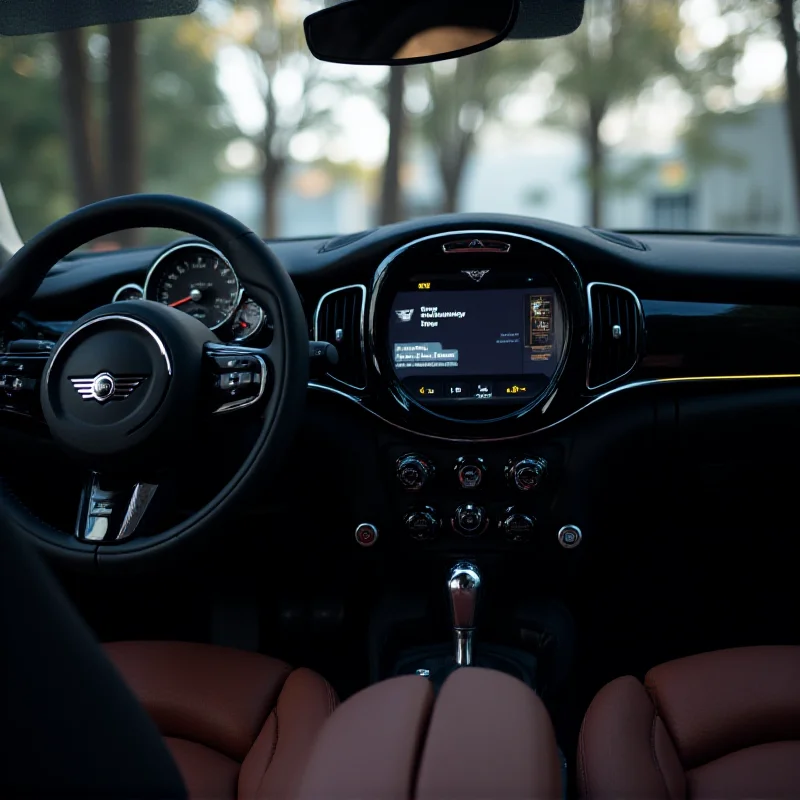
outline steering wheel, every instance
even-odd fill
[[[300,299],[288,274],[266,244],[238,220],[204,203],[167,195],[136,195],[105,200],[75,211],[34,236],[0,271],[0,323],[7,323],[23,309],[55,263],[88,241],[128,228],[153,227],[181,230],[210,242],[230,261],[248,295],[267,311],[275,326],[272,344],[262,349],[222,344],[203,322],[174,308],[142,299],[103,305],[76,321],[49,352],[0,355],[0,371],[6,396],[39,397],[42,416],[54,440],[88,473],[73,534],[60,531],[43,522],[3,484],[0,490],[0,512],[50,554],[76,565],[109,566],[159,557],[207,537],[220,528],[253,476],[260,476],[279,460],[299,420],[307,387],[309,354],[307,325]],[[213,416],[254,410],[261,427],[245,460],[221,491],[193,515],[166,531],[137,537],[166,466]]]

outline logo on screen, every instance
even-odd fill
[[[415,309],[408,309],[406,310],[396,310],[396,314],[401,322],[411,322]]]
[[[462,273],[466,275],[470,278],[476,282],[480,282],[489,272],[491,270],[462,270]]]

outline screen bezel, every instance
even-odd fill
[[[385,381],[394,400],[407,412],[421,411],[428,415],[452,422],[484,424],[517,418],[547,403],[552,396],[565,369],[572,343],[574,322],[571,304],[566,298],[580,291],[582,284],[579,274],[568,257],[557,248],[535,238],[516,233],[481,230],[463,230],[436,234],[410,243],[387,257],[375,273],[369,315],[368,336],[373,365],[380,377]],[[458,401],[425,404],[417,400],[406,388],[394,368],[388,329],[391,310],[397,292],[408,288],[408,282],[412,275],[424,274],[433,275],[469,269],[490,269],[499,264],[506,268],[519,262],[529,258],[536,267],[520,264],[520,289],[524,289],[526,278],[531,277],[540,282],[535,287],[551,286],[560,304],[563,329],[563,342],[557,365],[545,389],[533,397],[518,401],[503,399],[488,399],[473,403]],[[489,248],[483,251],[445,251],[444,245],[456,239],[482,238],[509,245],[505,250]]]

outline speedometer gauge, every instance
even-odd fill
[[[192,243],[175,246],[160,256],[149,272],[145,286],[145,298],[179,309],[195,317],[213,330],[229,321],[238,304],[240,293],[239,282],[229,262],[219,251],[209,245]]]

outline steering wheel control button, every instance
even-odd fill
[[[38,391],[41,377],[49,355],[46,351],[38,354],[33,353],[17,356],[0,356],[0,408],[22,414],[31,415],[38,412],[39,408]]]
[[[440,523],[434,508],[427,506],[423,508],[410,511],[404,518],[404,524],[412,538],[418,541],[428,541],[434,539],[438,533],[440,527]]]
[[[515,508],[511,507],[505,511],[505,517],[500,524],[500,526],[508,540],[514,543],[525,543],[529,542],[535,528],[536,522],[532,516],[518,512]]]
[[[358,544],[363,547],[372,547],[377,541],[379,537],[379,533],[377,527],[370,523],[360,523],[355,530],[355,539]]]
[[[529,492],[540,488],[547,475],[547,462],[541,458],[526,457],[518,459],[513,459],[507,464],[505,472],[507,481],[511,487],[523,492]]]
[[[485,509],[479,506],[472,504],[464,504],[457,508],[451,522],[453,530],[463,536],[468,537],[477,537],[484,533],[488,526],[489,522]]]
[[[396,476],[402,487],[408,491],[420,491],[434,477],[435,469],[432,463],[422,456],[415,454],[407,454],[398,459],[396,463]]]
[[[256,403],[263,395],[266,387],[267,373],[266,360],[256,352],[246,353],[243,347],[240,352],[236,352],[236,348],[213,344],[207,346],[207,352],[213,373],[213,397],[212,402],[214,413],[221,413],[247,407]]]
[[[469,490],[476,490],[482,483],[486,473],[486,466],[483,459],[475,457],[466,457],[462,456],[458,460],[455,467],[457,478],[462,489]]]
[[[566,549],[575,549],[582,543],[582,532],[576,525],[566,525],[559,530],[558,535],[559,544]]]

